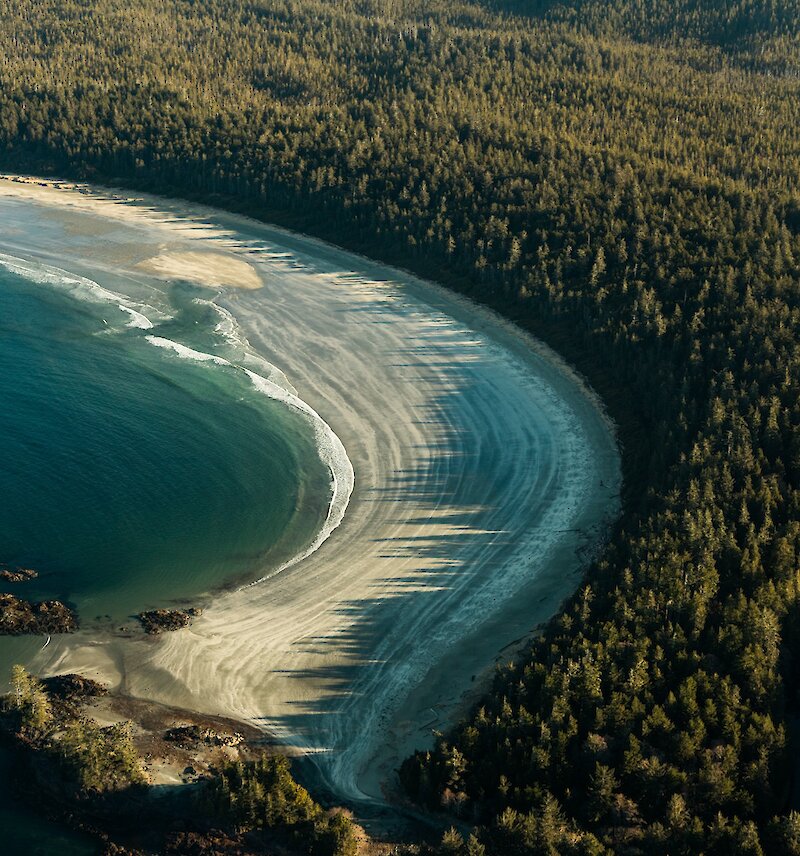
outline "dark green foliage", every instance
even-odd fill
[[[146,782],[139,755],[133,743],[130,724],[124,721],[104,728],[93,720],[79,714],[75,707],[61,699],[52,700],[43,683],[17,664],[11,673],[11,692],[3,699],[3,706],[13,719],[13,727],[22,742],[55,760],[70,788],[80,793],[117,791]],[[90,680],[84,682],[77,676],[67,676],[74,680],[61,679],[60,686],[74,687],[79,686],[96,694],[101,689]],[[58,679],[49,683],[60,684]]]
[[[521,663],[501,672],[481,709],[453,735],[405,765],[402,778],[419,800],[495,826],[476,844],[496,853],[599,852],[597,848],[665,853],[752,853],[797,847],[797,817],[783,814],[788,796],[786,713],[797,701],[800,634],[800,46],[797,0],[737,2],[592,0],[576,4],[534,3],[518,18],[472,2],[272,0],[143,0],[139,3],[0,0],[5,49],[0,69],[0,162],[15,167],[84,175],[187,196],[198,194],[293,225],[440,278],[551,338],[598,383],[621,421],[628,458],[625,516],[610,546],[561,615],[548,626]]]
[[[53,714],[50,700],[41,682],[19,665],[14,665],[11,674],[11,691],[5,699],[4,704],[5,709],[14,713],[16,720],[15,725],[21,735],[35,740],[48,733],[52,726]]]
[[[352,824],[343,813],[326,814],[312,799],[306,790],[296,783],[291,775],[288,760],[281,756],[263,756],[253,762],[238,762],[229,764],[209,783],[202,798],[204,812],[228,828],[238,833],[256,829],[278,829],[290,832],[292,843],[314,856],[356,856],[356,842]]]
[[[116,791],[135,785],[143,785],[147,781],[142,769],[140,758],[133,742],[129,722],[102,727],[90,719],[82,717],[69,720],[64,726],[63,731],[53,739],[51,749],[59,755],[69,776],[74,779],[81,791]]]
[[[688,44],[695,41],[724,48],[734,60],[750,64],[757,55],[759,62],[774,52],[781,52],[794,43],[796,49],[800,4],[795,0],[734,0],[727,2],[715,0],[580,0],[569,2],[554,0],[496,0],[496,6],[524,15],[539,16],[551,22],[566,23],[580,31],[611,36],[625,34],[639,40],[678,44]]]

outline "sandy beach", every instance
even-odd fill
[[[28,665],[43,673],[78,671],[136,697],[241,720],[270,732],[289,748],[312,756],[320,782],[345,801],[381,801],[401,760],[453,721],[489,673],[578,587],[584,565],[619,512],[620,462],[614,431],[596,396],[555,353],[485,309],[407,274],[306,237],[205,207],[52,183],[0,181],[0,197],[37,207],[43,218],[56,218],[67,235],[108,234],[93,263],[140,274],[220,286],[215,302],[233,317],[257,353],[282,372],[292,390],[326,422],[347,451],[356,479],[342,522],[311,556],[255,584],[217,596],[192,627],[155,640],[92,636],[90,632],[55,640]],[[49,247],[63,268],[80,264],[81,243]],[[0,240],[25,250],[25,237],[0,230]]]

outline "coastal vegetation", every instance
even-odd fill
[[[800,700],[800,191],[800,5],[794,0],[723,3],[611,0],[517,3],[285,0],[144,0],[140,3],[0,0],[0,27],[6,47],[0,68],[0,166],[105,181],[215,202],[299,228],[431,276],[497,309],[548,340],[587,373],[619,423],[626,459],[625,516],[580,589],[519,661],[500,671],[488,696],[464,725],[403,765],[402,780],[416,800],[483,828],[473,837],[448,832],[438,852],[457,854],[620,853],[798,853],[800,821],[792,806],[791,722]],[[241,799],[274,775],[255,766],[227,771],[223,808],[235,823],[267,823]],[[27,701],[33,727],[47,713]]]
[[[44,794],[50,810],[86,830],[100,831],[134,850],[109,849],[109,853],[132,852],[217,853],[221,841],[230,852],[259,853],[283,852],[321,856],[355,856],[356,838],[353,824],[343,812],[323,810],[291,776],[289,761],[281,756],[269,756],[249,747],[240,733],[231,734],[195,724],[169,728],[160,736],[164,743],[148,738],[149,758],[156,751],[169,751],[169,744],[181,743],[179,756],[209,770],[190,787],[173,788],[169,796],[152,786],[147,762],[133,734],[152,728],[153,713],[145,704],[137,722],[119,721],[102,727],[93,716],[92,700],[107,695],[105,687],[74,674],[40,681],[18,665],[12,669],[10,692],[1,700],[0,735],[7,737],[22,757],[21,792],[35,792],[40,800]],[[142,830],[140,812],[146,812],[149,824]]]
[[[280,828],[291,830],[291,837],[298,849],[314,856],[356,856],[357,844],[352,825],[348,818],[340,812],[328,815],[291,776],[288,760],[284,756],[262,756],[253,761],[244,763],[240,761],[229,764],[210,783],[203,796],[204,804],[210,815],[238,833],[256,829]]]
[[[76,793],[98,793],[118,791],[146,783],[141,761],[134,747],[129,722],[102,727],[81,712],[74,703],[75,695],[73,691],[68,702],[64,696],[53,698],[41,682],[18,665],[13,667],[11,678],[11,692],[5,697],[3,726],[7,733],[16,734],[19,741],[50,761],[63,788]],[[95,694],[90,681],[81,686],[82,693]]]

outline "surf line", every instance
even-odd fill
[[[86,299],[94,303],[116,303],[118,308],[129,316],[130,320],[127,326],[142,329],[152,329],[154,324],[147,316],[138,310],[156,311],[152,306],[135,303],[89,279],[40,262],[33,262],[0,252],[0,265],[12,273],[39,284],[52,286],[68,292],[77,299]],[[108,326],[108,321],[103,317],[102,322]]]
[[[248,585],[256,585],[281,573],[316,552],[342,522],[354,488],[355,475],[352,463],[341,440],[328,423],[309,405],[297,395],[282,372],[262,358],[258,358],[259,368],[268,367],[268,374],[287,383],[288,389],[271,379],[222,357],[198,351],[167,338],[149,334],[144,337],[151,345],[173,351],[181,358],[202,362],[210,362],[244,372],[256,390],[267,397],[285,404],[305,415],[314,426],[316,446],[320,458],[330,471],[332,495],[325,522],[312,542],[307,548],[272,571]],[[94,303],[115,303],[120,310],[130,316],[128,327],[149,330],[154,326],[150,319],[139,310],[156,310],[150,306],[136,303],[90,279],[44,263],[31,261],[0,252],[0,265],[15,274],[32,281],[66,291],[76,299],[86,299]],[[230,324],[230,334],[236,335],[238,326],[230,313],[210,301],[210,305]],[[248,353],[253,350],[245,338],[236,336]]]
[[[211,362],[243,372],[257,391],[269,398],[281,402],[305,415],[314,427],[318,454],[330,473],[332,494],[324,524],[310,545],[275,569],[242,588],[247,588],[264,582],[289,569],[317,551],[342,522],[355,485],[355,475],[352,463],[341,440],[328,423],[308,404],[297,395],[262,375],[217,355],[199,351],[169,339],[150,334],[144,337],[154,346],[170,350],[181,358],[201,362]]]

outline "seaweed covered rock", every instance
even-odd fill
[[[184,610],[157,609],[141,612],[137,616],[147,634],[155,635],[164,632],[179,630],[189,625],[192,618],[201,614],[201,610],[194,608]]]
[[[67,606],[59,601],[30,602],[8,594],[0,594],[0,635],[46,634],[69,633],[78,630],[78,622],[76,614]]]
[[[13,571],[5,568],[0,571],[0,581],[8,583],[17,583],[26,582],[39,576],[38,572],[32,569],[24,568],[18,568]]]

